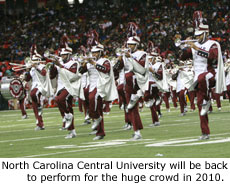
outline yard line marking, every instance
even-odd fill
[[[38,157],[42,157],[52,155],[62,154],[73,153],[81,152],[86,151],[90,151],[98,149],[98,147],[94,148],[90,148],[75,150],[68,151],[58,152],[50,153],[35,155],[26,156],[18,157],[16,158],[27,158]],[[109,146],[103,146],[103,148],[118,147],[129,146],[143,144],[143,143],[138,142],[140,141],[130,141],[130,143],[133,142],[132,144],[121,145],[115,146],[117,145]]]
[[[90,151],[98,149],[98,147],[94,147],[96,148],[90,148],[75,150],[59,152],[47,153],[43,154],[33,155],[18,157],[21,158],[28,158],[39,157],[43,157],[53,155],[64,154],[71,153],[75,153],[87,151]],[[144,139],[144,142],[140,142],[143,140],[140,140],[136,141],[130,141],[129,140],[130,144],[118,145],[102,146],[99,146],[103,148],[119,147],[130,146],[135,145],[137,145],[149,143],[151,142],[152,143],[156,142],[155,143],[159,142],[159,140],[147,141],[147,143]],[[177,140],[189,139],[192,138],[191,139],[195,137],[195,136],[192,137],[183,137],[175,139],[160,140],[162,141],[160,142],[166,142],[172,140],[170,141]],[[212,135],[214,136],[218,136],[227,135],[227,134],[229,135],[230,133],[223,133],[219,134]],[[196,140],[198,139],[193,139]],[[96,141],[95,143],[97,143]]]

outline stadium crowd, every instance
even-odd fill
[[[82,44],[86,44],[87,36],[87,32],[94,28],[99,34],[100,40],[105,47],[106,54],[110,55],[114,55],[115,49],[123,44],[126,38],[125,30],[128,22],[133,21],[137,23],[140,28],[138,32],[142,40],[141,47],[146,50],[148,40],[154,41],[155,46],[159,48],[162,56],[166,58],[168,53],[173,54],[169,57],[176,60],[178,51],[175,47],[174,42],[174,38],[175,34],[180,33],[183,38],[193,35],[192,15],[195,10],[203,10],[204,14],[211,29],[210,33],[210,37],[219,41],[222,48],[222,53],[230,48],[230,15],[229,11],[230,5],[227,1],[221,1],[217,0],[201,2],[196,0],[185,2],[180,4],[175,1],[166,0],[164,1],[154,1],[148,5],[143,1],[136,3],[133,1],[129,1],[121,3],[122,8],[112,3],[108,3],[100,7],[85,3],[79,7],[73,8],[69,8],[58,6],[55,8],[46,8],[38,9],[36,13],[26,12],[22,15],[1,15],[0,36],[0,78],[5,75],[13,75],[12,67],[8,64],[11,62],[23,63],[24,58],[29,55],[29,50],[33,42],[37,44],[38,51],[41,55],[48,48],[57,50],[61,36],[65,33],[69,36],[70,42],[69,46],[73,48],[73,52],[77,52],[77,50]]]

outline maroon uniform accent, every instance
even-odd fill
[[[230,101],[230,85],[228,85],[227,88],[227,94]]]
[[[85,116],[86,116],[89,110],[89,85],[88,87],[83,89],[84,91],[85,100],[83,102],[84,112]]]
[[[103,112],[110,112],[110,105],[111,101],[103,101],[103,105],[104,109],[103,107]]]
[[[222,94],[219,94],[215,93],[215,88],[212,88],[211,91],[212,97],[215,101],[216,99],[217,107],[220,108],[221,108],[221,104],[220,97]]]
[[[78,99],[78,107],[80,112],[83,113],[83,100],[79,98]]]
[[[145,54],[140,58],[141,59],[137,62],[144,67],[145,67],[146,58],[146,54]]]
[[[106,60],[103,64],[103,65],[96,64],[96,69],[101,72],[105,73],[105,74],[110,72],[110,63],[107,61]]]
[[[64,90],[60,90],[55,98],[56,102],[57,102],[59,110],[61,114],[62,118],[64,118],[65,113],[70,113],[74,114],[74,112],[72,106],[72,102],[73,98],[68,92],[66,89],[62,89]],[[73,130],[74,128],[74,117],[73,115],[73,119],[71,124],[69,128],[67,129],[69,130]]]
[[[21,99],[19,99],[19,104],[22,115],[22,116],[27,115],[26,111],[25,108],[26,110],[25,105],[26,91],[25,89],[24,91],[24,97]]]
[[[170,95],[170,92],[164,92],[163,95],[163,99],[165,103],[167,109],[170,109],[169,99]]]
[[[41,98],[41,94],[37,88],[33,88],[35,89],[31,90],[30,94],[32,101],[32,105],[35,116],[38,121],[38,122],[37,126],[42,127],[44,126],[43,121],[43,120],[42,116],[39,116],[38,113],[38,107],[42,106],[41,105],[40,102]]]
[[[97,88],[96,88],[91,92],[89,94],[89,116],[93,119],[98,119],[101,115],[102,119],[98,127],[97,126],[97,131],[96,136],[105,136],[104,127],[103,111],[103,107],[102,98],[98,95],[97,94]],[[97,102],[97,106],[95,110],[95,108],[96,104],[94,103]]]
[[[189,96],[190,104],[190,108],[193,110],[195,110],[195,105],[194,101],[196,96],[196,91],[194,90],[195,91],[190,91],[188,92]]]
[[[158,96],[159,91],[157,87],[152,87],[152,84],[155,84],[155,82],[151,82],[150,80],[149,84],[149,88],[146,92],[145,90],[144,98],[144,102],[145,100],[146,102],[150,100],[151,99],[157,100],[155,99],[159,98],[159,94]],[[156,112],[156,107],[155,102],[151,108],[150,106],[150,110],[152,115],[152,120],[153,124],[156,122],[160,121],[159,120],[158,116]]]
[[[174,88],[171,87],[172,99],[173,105],[176,109],[177,107],[177,97],[176,90],[172,90]]]
[[[180,108],[181,113],[184,113],[184,109],[186,105],[187,107],[187,103],[185,97],[185,90],[184,89],[179,92],[177,94],[179,98]]]

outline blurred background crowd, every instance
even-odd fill
[[[9,64],[11,62],[23,63],[24,58],[29,55],[29,51],[32,44],[36,43],[39,54],[43,54],[46,49],[58,49],[61,37],[65,34],[69,37],[69,45],[75,53],[81,44],[86,46],[87,34],[90,30],[95,29],[99,34],[99,40],[105,47],[107,55],[115,55],[115,49],[123,45],[127,36],[126,29],[127,23],[133,21],[139,26],[138,34],[141,38],[141,48],[146,50],[147,46],[149,40],[153,41],[155,46],[159,48],[162,56],[167,59],[169,52],[171,60],[176,60],[178,56],[178,50],[174,44],[174,38],[175,34],[181,34],[183,39],[193,35],[193,23],[192,18],[194,10],[202,10],[205,17],[210,28],[210,37],[220,42],[223,51],[230,49],[230,1],[226,0],[131,0],[127,1],[115,0],[85,0],[82,4],[75,0],[75,4],[70,6],[66,0],[49,0],[35,1],[15,1],[6,1],[0,5],[1,11],[0,15],[1,19],[0,30],[0,80],[3,75],[9,76],[15,74]],[[10,2],[15,4],[9,8]],[[34,2],[34,6],[30,5]]]

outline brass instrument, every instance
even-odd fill
[[[174,43],[176,47],[182,46],[184,44],[188,42],[196,42],[199,40],[180,40],[179,38],[175,40]]]
[[[37,64],[44,63],[47,61],[33,61],[30,57],[26,57],[24,60],[25,65],[24,63],[24,65],[13,63],[11,63],[9,64],[17,67],[13,67],[12,70],[15,71],[19,71],[27,69],[32,67],[32,65]]]
[[[128,48],[117,48],[115,51],[115,53],[118,57],[123,55],[128,52],[130,52],[130,49]]]
[[[53,61],[60,60],[61,57],[58,56],[54,54],[51,54],[49,50],[46,50],[44,53],[44,57]]]
[[[89,63],[87,61],[91,60],[95,60],[97,59],[93,56],[92,55],[92,54],[85,55],[81,54],[74,54],[72,57],[73,60],[77,61],[81,64],[85,63]]]

